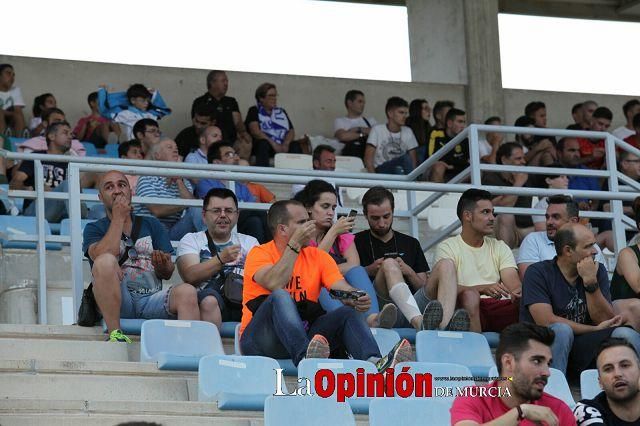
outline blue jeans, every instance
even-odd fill
[[[618,327],[611,329],[599,330],[575,336],[570,326],[563,323],[553,323],[548,327],[555,332],[555,338],[551,348],[553,358],[551,367],[555,368],[566,374],[570,356],[572,360],[572,370],[580,371],[589,368],[591,363],[595,362],[595,357],[600,343],[609,337],[613,337],[624,338],[636,348],[636,351],[640,350],[640,334],[631,328],[627,327]]]
[[[175,223],[169,230],[169,236],[171,241],[179,241],[182,237],[188,233],[201,231],[206,229],[202,217],[202,208],[198,207],[188,207],[183,215],[178,222]]]
[[[364,267],[360,266],[355,266],[348,271],[344,275],[345,280],[352,286],[367,293],[371,299],[371,306],[369,310],[364,313],[365,320],[370,314],[375,314],[379,312],[379,307],[374,287]],[[319,298],[319,302],[325,311],[329,312],[339,308],[345,306],[340,300],[332,298],[329,293],[325,288],[322,288]]]
[[[367,360],[372,357],[381,357],[376,341],[363,317],[351,307],[344,306],[317,318],[313,323],[308,331],[306,331],[295,304],[289,293],[281,288],[272,292],[258,308],[241,336],[240,346],[243,355],[255,355],[266,356],[278,359],[291,358],[295,366],[305,357],[310,338],[319,333],[326,338],[330,345],[332,354],[343,350],[350,354],[354,359]]]
[[[375,170],[376,173],[387,174],[392,174],[396,175],[401,174],[408,174],[414,169],[413,162],[409,154],[406,153],[401,156],[388,161],[376,167]]]
[[[51,223],[58,223],[63,219],[68,218],[68,201],[66,200],[45,199],[45,219]],[[33,202],[23,211],[25,216],[36,216],[36,200],[31,201]],[[68,192],[68,181],[64,181],[54,189],[53,192]]]

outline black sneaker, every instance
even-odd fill
[[[426,306],[423,312],[422,325],[422,330],[432,330],[437,329],[440,325],[442,321],[443,317],[443,308],[441,304],[438,300],[431,300]]]
[[[468,312],[464,309],[458,309],[454,311],[454,312],[450,321],[444,330],[451,331],[469,331],[470,327],[470,318]]]
[[[378,361],[376,365],[378,372],[383,372],[390,368],[394,368],[397,364],[401,362],[405,362],[414,361],[414,357],[413,352],[411,345],[407,339],[402,339],[393,347],[389,353]]]

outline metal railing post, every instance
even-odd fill
[[[38,264],[38,324],[48,324],[47,305],[47,287],[46,264],[46,248],[45,203],[44,178],[42,164],[40,160],[35,160],[34,162],[36,199],[31,202],[35,202],[36,212],[37,248]]]
[[[622,201],[618,200],[611,200],[610,206],[614,217],[612,221],[612,230],[614,238],[614,243],[615,253],[619,253],[626,245],[625,226],[621,218],[624,216]],[[610,175],[608,179],[610,192],[618,192],[619,190],[618,178],[616,158],[615,142],[612,135],[608,134],[605,139],[605,150],[607,170],[609,171]]]
[[[71,163],[68,168],[69,174],[68,180],[69,184],[69,202],[70,234],[70,254],[72,266],[72,282],[73,296],[74,318],[77,315],[80,305],[84,288],[83,268],[82,238],[80,192],[81,194],[80,183],[80,176],[79,165],[75,163]]]
[[[409,218],[409,227],[411,235],[419,241],[419,236],[418,215],[416,214],[411,214]],[[416,200],[416,192],[413,190],[407,190],[407,210],[410,212],[415,208],[417,203]]]
[[[471,181],[472,185],[477,186],[481,186],[481,173],[480,166],[479,145],[478,130],[476,124],[471,124],[469,127],[469,150],[470,154],[471,176]]]

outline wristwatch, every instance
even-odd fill
[[[588,285],[583,285],[586,292],[590,293],[594,293],[598,288],[597,282],[596,284]]]
[[[520,405],[517,405],[516,407],[518,414],[518,420],[524,420],[525,418],[524,413]]]

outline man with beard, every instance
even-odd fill
[[[521,280],[523,280],[527,268],[533,264],[541,261],[553,259],[556,255],[556,251],[554,245],[554,238],[558,229],[567,223],[579,223],[579,209],[577,203],[573,201],[571,197],[566,195],[555,195],[548,198],[548,205],[545,216],[546,222],[546,231],[542,231],[530,233],[523,241],[520,247],[518,254],[517,265]],[[606,261],[598,245],[595,245],[596,254],[595,259],[606,268]]]
[[[426,295],[425,288],[429,268],[419,241],[412,237],[392,229],[393,221],[394,201],[393,194],[385,188],[379,186],[368,189],[362,200],[364,214],[369,224],[370,229],[355,234],[355,245],[360,257],[360,261],[373,281],[380,306],[393,302],[403,315],[399,315],[394,327],[412,327],[417,330],[438,328],[443,320],[443,306],[452,307],[455,303],[455,287],[442,287],[437,293],[438,299],[430,302]],[[464,311],[457,312],[452,320],[453,310],[450,311],[443,326],[450,330],[468,330],[468,316]],[[434,270],[432,275],[437,282],[446,271]]]
[[[550,327],[555,333],[556,337],[552,346],[553,360],[552,366],[565,373],[570,367],[569,376],[577,376],[582,370],[593,367],[596,357],[597,347],[610,336],[625,338],[637,348],[640,348],[640,335],[632,328],[621,326],[627,320],[619,315],[615,315],[611,302],[609,281],[607,272],[603,265],[594,260],[596,239],[592,232],[582,224],[568,223],[557,230],[554,240],[557,256],[552,260],[547,260],[530,265],[525,275],[520,310],[520,320]]]
[[[258,242],[254,237],[233,231],[238,221],[239,212],[237,198],[231,190],[224,188],[212,188],[205,196],[203,206],[202,217],[206,227],[205,231],[186,234],[181,240],[177,250],[177,265],[180,275],[184,281],[199,288],[198,299],[202,301],[209,296],[212,308],[213,323],[220,328],[222,321],[239,321],[241,317],[241,305],[228,299],[223,290],[227,274],[233,273],[243,277],[245,259],[248,253]]]
[[[521,292],[521,284],[512,252],[504,242],[493,237],[495,218],[493,211],[492,195],[487,191],[476,189],[469,189],[462,194],[457,206],[457,215],[462,225],[462,234],[451,237],[439,244],[436,251],[434,272],[430,278],[427,287],[428,296],[432,298],[442,289],[454,289],[458,306],[468,313],[470,322],[470,330],[475,332],[488,331],[500,332],[507,326],[518,321],[518,302]],[[445,315],[455,307],[443,304]]]
[[[532,424],[545,424],[551,426],[576,425],[571,409],[562,401],[543,391],[550,375],[549,364],[551,360],[551,352],[550,347],[554,339],[554,333],[547,328],[528,323],[517,323],[509,326],[502,331],[496,354],[496,360],[499,376],[509,378],[504,381],[494,381],[485,386],[485,392],[467,392],[472,395],[480,395],[480,397],[458,396],[454,401],[451,411],[451,425],[460,426],[471,426],[485,424],[507,425]]]
[[[604,342],[600,347],[596,361],[598,372],[599,382],[603,390],[593,399],[580,401],[573,410],[578,426],[585,426],[597,424],[604,424],[612,426],[640,425],[640,371],[638,355],[633,346],[623,339],[612,338]]]
[[[199,307],[195,286],[183,283],[166,290],[162,290],[162,280],[170,279],[175,267],[171,260],[172,247],[166,229],[155,217],[132,215],[131,190],[126,176],[118,171],[109,171],[102,176],[99,185],[99,197],[106,209],[106,217],[86,225],[83,234],[83,252],[89,260],[93,277],[93,293],[99,309],[106,323],[110,342],[132,342],[120,329],[120,318],[169,319],[213,321],[211,300],[203,300]]]

